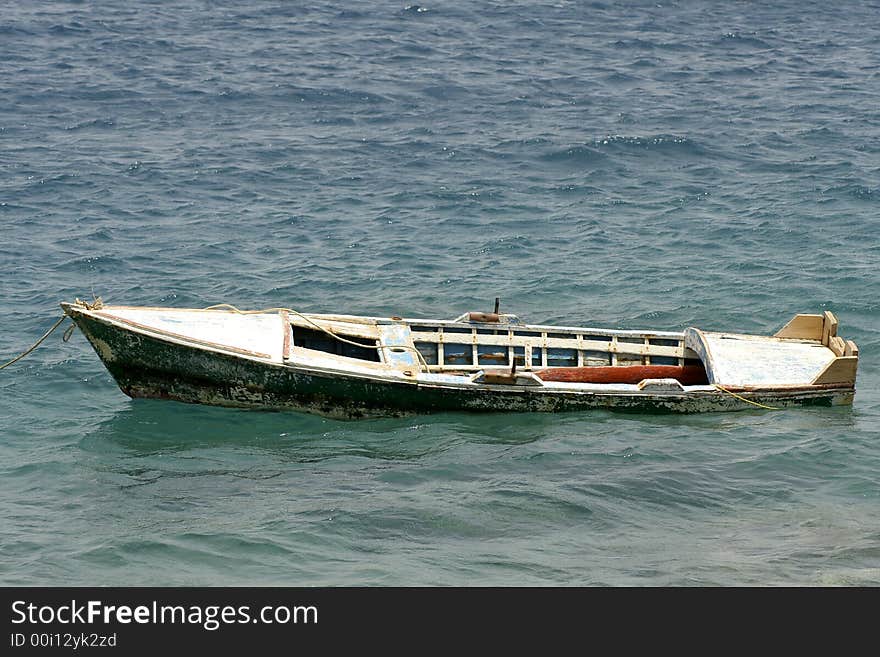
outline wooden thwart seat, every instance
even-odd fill
[[[544,381],[551,381],[577,383],[596,383],[607,384],[616,383],[637,384],[646,379],[675,379],[684,385],[704,385],[708,383],[706,373],[703,367],[699,365],[686,365],[682,366],[666,365],[649,365],[645,366],[604,366],[582,367],[550,368],[535,371],[536,375]]]

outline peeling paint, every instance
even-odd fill
[[[101,339],[92,337],[91,340],[92,345],[103,362],[107,363],[111,363],[115,361],[116,357],[112,349],[108,343]]]

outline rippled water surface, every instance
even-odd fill
[[[63,344],[56,333],[33,355],[0,373],[0,583],[10,585],[414,585],[880,585],[880,307],[878,217],[880,206],[880,7],[877,3],[739,3],[677,2],[439,3],[129,2],[109,1],[10,4],[0,24],[0,296],[0,361],[19,353],[59,317],[58,301],[98,294],[111,303],[202,307],[222,301],[250,308],[286,305],[300,310],[451,318],[502,298],[502,309],[534,322],[677,330],[686,326],[771,334],[797,312],[834,311],[843,335],[861,346],[858,391],[854,407],[676,416],[611,414],[443,415],[356,422],[131,400],[121,393],[80,334]]]

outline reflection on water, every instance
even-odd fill
[[[646,435],[676,433],[758,431],[762,434],[781,432],[845,431],[856,426],[860,415],[850,407],[792,409],[770,412],[760,410],[686,415],[672,414],[627,414],[599,410],[568,413],[454,413],[346,421],[329,419],[303,413],[251,411],[150,400],[133,400],[85,433],[80,445],[87,451],[105,451],[113,446],[133,454],[144,455],[226,447],[254,448],[276,452],[287,457],[313,460],[346,453],[354,453],[373,458],[417,458],[460,441],[482,444],[525,444],[562,435],[580,436],[587,441],[600,435],[623,431]],[[456,440],[449,444],[448,436],[455,436]]]
[[[454,414],[344,421],[328,419],[306,414],[249,411],[148,400],[135,400],[96,425],[79,442],[84,450],[95,453],[117,452],[131,456],[190,453],[205,450],[232,450],[268,453],[283,461],[313,462],[343,456],[357,456],[374,459],[415,459],[445,450],[463,441],[516,444],[538,440],[552,430],[552,418],[548,416],[501,416]]]
[[[493,414],[455,413],[354,421],[331,420],[307,414],[258,412],[149,400],[125,400],[71,446],[76,467],[68,472],[66,485],[80,501],[73,521],[78,534],[95,527],[102,540],[84,541],[83,568],[115,572],[116,582],[145,582],[155,565],[185,563],[200,583],[277,583],[279,572],[299,583],[422,582],[425,559],[448,563],[465,553],[468,564],[520,559],[519,579],[542,563],[552,570],[559,555],[579,564],[587,553],[591,568],[543,573],[535,582],[601,581],[642,581],[644,567],[649,581],[718,583],[729,579],[718,571],[737,564],[771,540],[780,545],[814,545],[816,555],[834,542],[860,536],[858,519],[874,512],[862,505],[852,511],[833,496],[862,500],[875,494],[876,450],[852,439],[871,415],[848,407],[683,415],[608,412]],[[703,544],[706,555],[698,566],[676,574],[659,557],[683,535]],[[359,564],[385,564],[380,570],[342,576],[327,559],[327,554]],[[426,550],[405,575],[396,556],[401,548]],[[460,572],[432,569],[432,582],[463,583]],[[776,568],[765,574],[786,581],[813,581],[796,570],[781,576]],[[230,558],[245,565],[240,576],[225,567]],[[606,562],[605,554],[621,555],[622,562]],[[799,554],[792,564],[819,559]],[[535,550],[532,536],[541,536],[541,550]],[[304,564],[294,575],[290,562]],[[554,558],[542,557],[548,545]],[[848,561],[855,569],[862,556]],[[825,491],[811,499],[808,491]],[[730,582],[747,576],[730,574]]]
[[[851,409],[803,409],[774,412],[754,411],[692,415],[634,415],[600,411],[552,414],[487,414],[451,413],[403,418],[339,421],[305,414],[244,411],[163,401],[135,400],[97,424],[79,442],[78,462],[106,484],[124,489],[167,482],[182,478],[201,478],[209,488],[235,489],[234,480],[294,479],[324,471],[331,478],[350,476],[379,476],[387,482],[418,481],[427,476],[470,477],[468,469],[496,468],[499,461],[529,463],[527,467],[566,472],[571,482],[582,480],[587,487],[621,477],[614,486],[640,499],[643,475],[634,470],[645,466],[657,480],[645,500],[666,499],[656,491],[675,490],[679,483],[697,477],[713,499],[719,492],[728,500],[742,496],[734,482],[753,479],[770,482],[771,489],[788,470],[815,482],[840,463],[840,452],[828,446],[850,434],[855,420]],[[710,483],[719,476],[725,483]]]

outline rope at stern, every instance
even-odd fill
[[[713,384],[714,387],[719,390],[732,396],[737,399],[747,403],[764,409],[771,410],[781,410],[780,408],[762,404],[748,399],[729,390],[717,384]]]

